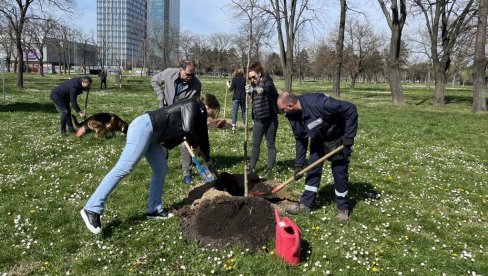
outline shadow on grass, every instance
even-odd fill
[[[371,183],[353,182],[349,184],[349,191],[348,189],[349,198],[350,212],[354,212],[353,211],[358,202],[363,201],[370,198],[376,198],[378,194],[379,194]],[[335,204],[335,188],[333,184],[327,184],[320,189],[318,195],[318,199],[320,199],[320,203],[316,207],[316,209],[320,209],[323,205]]]
[[[118,218],[112,219],[111,221],[104,225],[102,220],[102,235],[104,238],[111,237],[113,234],[113,230],[116,229],[121,230],[119,229],[124,229],[126,230],[136,224],[139,224],[144,221],[147,220],[146,215],[140,215],[142,214],[138,215],[134,215],[127,218],[122,219]]]
[[[36,112],[53,113],[57,113],[54,104],[50,103],[40,103],[20,102],[16,102],[18,103],[8,104],[0,107],[0,112]]]

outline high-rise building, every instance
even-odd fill
[[[174,62],[177,58],[179,45],[180,23],[180,0],[147,0],[147,35],[150,45],[152,57],[158,67],[167,67],[175,64]]]
[[[101,66],[121,66],[124,68],[139,67],[143,65],[144,42],[146,37],[146,0],[97,0],[97,41],[99,48],[99,57]]]

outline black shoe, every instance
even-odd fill
[[[101,225],[100,214],[86,210],[87,209],[82,209],[80,212],[81,216],[87,227],[93,234],[97,234],[101,233]]]
[[[161,211],[156,211],[152,213],[147,213],[146,215],[148,219],[166,219],[170,218],[174,216],[172,213],[168,213],[168,212],[164,210],[159,210]]]
[[[259,175],[256,173],[254,168],[252,168],[248,170],[248,177],[250,181],[255,181],[259,179]]]

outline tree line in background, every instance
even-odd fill
[[[324,27],[323,22],[327,15],[323,12],[332,8],[322,1],[244,0],[230,0],[231,16],[236,24],[236,32],[232,34],[220,33],[205,35],[184,31],[161,40],[146,38],[139,48],[144,57],[143,64],[126,61],[125,63],[155,71],[174,65],[178,59],[191,58],[196,62],[198,73],[225,76],[230,74],[237,68],[245,68],[250,61],[260,60],[271,75],[285,79],[285,90],[293,90],[292,84],[307,80],[333,81],[333,95],[340,97],[340,82],[348,82],[352,91],[357,82],[384,82],[389,84],[394,105],[405,103],[401,84],[408,82],[424,83],[429,87],[434,86],[433,100],[436,105],[444,105],[445,84],[473,84],[473,112],[486,112],[486,38],[487,0],[385,0],[369,1],[378,4],[378,12],[382,12],[387,23],[389,34],[383,34],[374,30],[374,23],[370,22],[358,4],[366,5],[365,1],[341,0],[339,4],[340,16],[337,26],[325,36],[317,35]],[[73,0],[28,0],[24,2],[9,0],[0,3],[0,30],[1,46],[9,59],[15,60],[14,71],[18,73],[18,86],[23,87],[22,71],[25,52],[39,53],[38,61],[42,64],[42,49],[45,44],[56,40],[59,55],[69,58],[70,41],[76,41],[83,45],[95,44],[95,34],[88,35],[53,16],[53,8],[73,15],[75,6]],[[88,65],[88,51],[82,51],[77,61],[85,70]],[[108,46],[98,40],[97,53],[101,57]],[[410,23],[416,29],[410,33],[404,33],[404,25]],[[97,65],[103,66],[103,60],[97,59]],[[178,46],[178,54],[172,50]]]

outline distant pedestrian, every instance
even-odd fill
[[[68,127],[69,132],[74,133],[75,131],[74,127],[71,120],[71,107],[78,113],[83,120],[85,117],[85,113],[81,111],[80,106],[79,108],[77,97],[83,93],[83,91],[89,91],[91,86],[92,80],[90,76],[78,77],[68,80],[64,82],[60,85],[52,90],[50,96],[60,114],[60,126],[61,136],[66,137],[66,127]]]
[[[99,72],[98,76],[99,74],[100,82],[100,88],[101,90],[103,85],[106,90],[107,86],[107,71],[104,69],[103,69]]]
[[[236,69],[234,76],[230,85],[230,90],[233,91],[233,95],[232,124],[232,131],[235,132],[236,126],[239,107],[241,108],[242,114],[242,120],[245,125],[246,117],[246,94],[245,90],[246,80],[244,76],[244,69]]]

